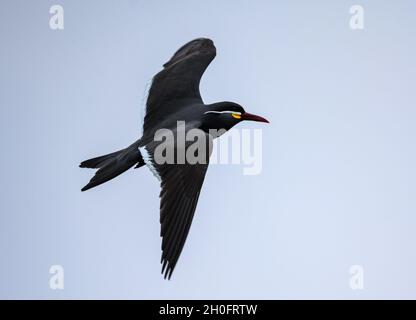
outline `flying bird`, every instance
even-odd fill
[[[216,56],[216,49],[212,40],[204,38],[200,38],[192,41],[179,48],[169,61],[163,65],[163,69],[153,77],[146,101],[146,111],[143,123],[143,133],[141,137],[127,148],[105,155],[93,158],[82,162],[79,167],[98,169],[92,179],[80,190],[84,191],[97,186],[114,178],[132,167],[139,168],[146,165],[160,181],[161,190],[160,195],[160,215],[162,246],[161,264],[163,277],[170,279],[185,243],[192,221],[201,189],[208,166],[212,139],[218,137],[210,134],[210,130],[219,130],[226,131],[244,120],[248,120],[269,123],[265,118],[247,112],[239,104],[227,101],[210,104],[204,104],[199,91],[200,80],[207,67]],[[196,163],[187,159],[179,163],[179,148],[186,150],[190,147],[191,143],[187,140],[183,146],[179,146],[177,139],[181,134],[181,130],[186,134],[192,130],[197,131],[202,137],[198,143],[200,147],[195,154],[205,160]],[[161,129],[170,129],[175,139],[171,147],[175,158],[173,162],[160,161],[157,149],[162,142],[157,136]],[[178,126],[178,122],[183,122],[182,130]]]

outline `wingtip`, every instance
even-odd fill
[[[81,161],[83,162],[79,163],[79,167],[82,168],[88,168],[87,163],[87,161]]]
[[[161,273],[162,274],[164,279],[166,280],[170,280],[172,275],[173,269],[171,265],[169,263],[167,259],[163,259],[163,257],[161,263],[163,263]]]
[[[170,281],[171,279],[172,273],[172,269],[170,269],[168,268],[164,274],[164,280],[166,280]]]

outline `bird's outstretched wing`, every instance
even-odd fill
[[[204,132],[205,140],[200,140],[192,143],[187,142],[185,146],[186,151],[191,145],[195,146],[199,142],[201,146],[198,152],[202,151],[202,155],[200,159],[204,158],[204,160],[194,164],[188,162],[189,158],[185,159],[185,163],[181,164],[158,164],[156,159],[155,150],[157,150],[157,143],[154,141],[145,146],[140,149],[148,166],[152,169],[153,173],[159,178],[161,186],[160,199],[160,215],[162,246],[162,252],[161,263],[163,264],[162,269],[165,278],[170,278],[183,248],[191,225],[199,196],[207,169],[212,147],[212,138]]]
[[[143,125],[143,133],[154,126],[167,118],[179,108],[182,101],[191,101],[202,102],[199,87],[200,80],[204,72],[210,63],[215,57],[216,49],[212,40],[203,38],[198,38],[186,44],[179,49],[168,62],[163,65],[164,69],[154,76],[149,91],[146,103],[146,113]]]
[[[161,263],[163,263],[162,270],[166,277],[170,278],[183,248],[191,225],[202,185],[208,165],[192,165],[166,166],[161,173],[162,180],[160,198],[160,216],[162,244],[162,252]]]

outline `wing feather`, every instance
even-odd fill
[[[154,152],[158,144],[154,141],[145,146],[148,156],[145,161],[152,161],[151,166],[155,168],[161,180],[160,205],[160,217],[162,242],[161,246],[162,252],[161,260],[162,266],[162,272],[166,278],[170,278],[184,246],[193,218],[204,179],[208,166],[209,157],[212,147],[212,139],[205,133],[203,133],[205,138],[198,141],[205,144],[201,147],[209,149],[204,151],[207,156],[205,163],[188,164],[158,164],[155,160]],[[185,148],[189,146],[189,141]]]
[[[164,66],[164,69],[153,77],[146,104],[146,113],[143,124],[143,134],[145,134],[163,121],[167,119],[181,107],[181,101],[191,101],[202,102],[202,100],[199,89],[200,80],[207,67],[215,57],[216,53],[216,49],[211,39],[200,38],[192,41],[181,47]]]

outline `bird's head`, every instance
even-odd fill
[[[269,123],[269,121],[262,117],[246,112],[243,107],[238,104],[231,102],[221,102],[206,106],[207,110],[204,112],[203,119],[203,127],[209,129],[222,129],[229,130],[235,125],[243,121],[253,121]]]

